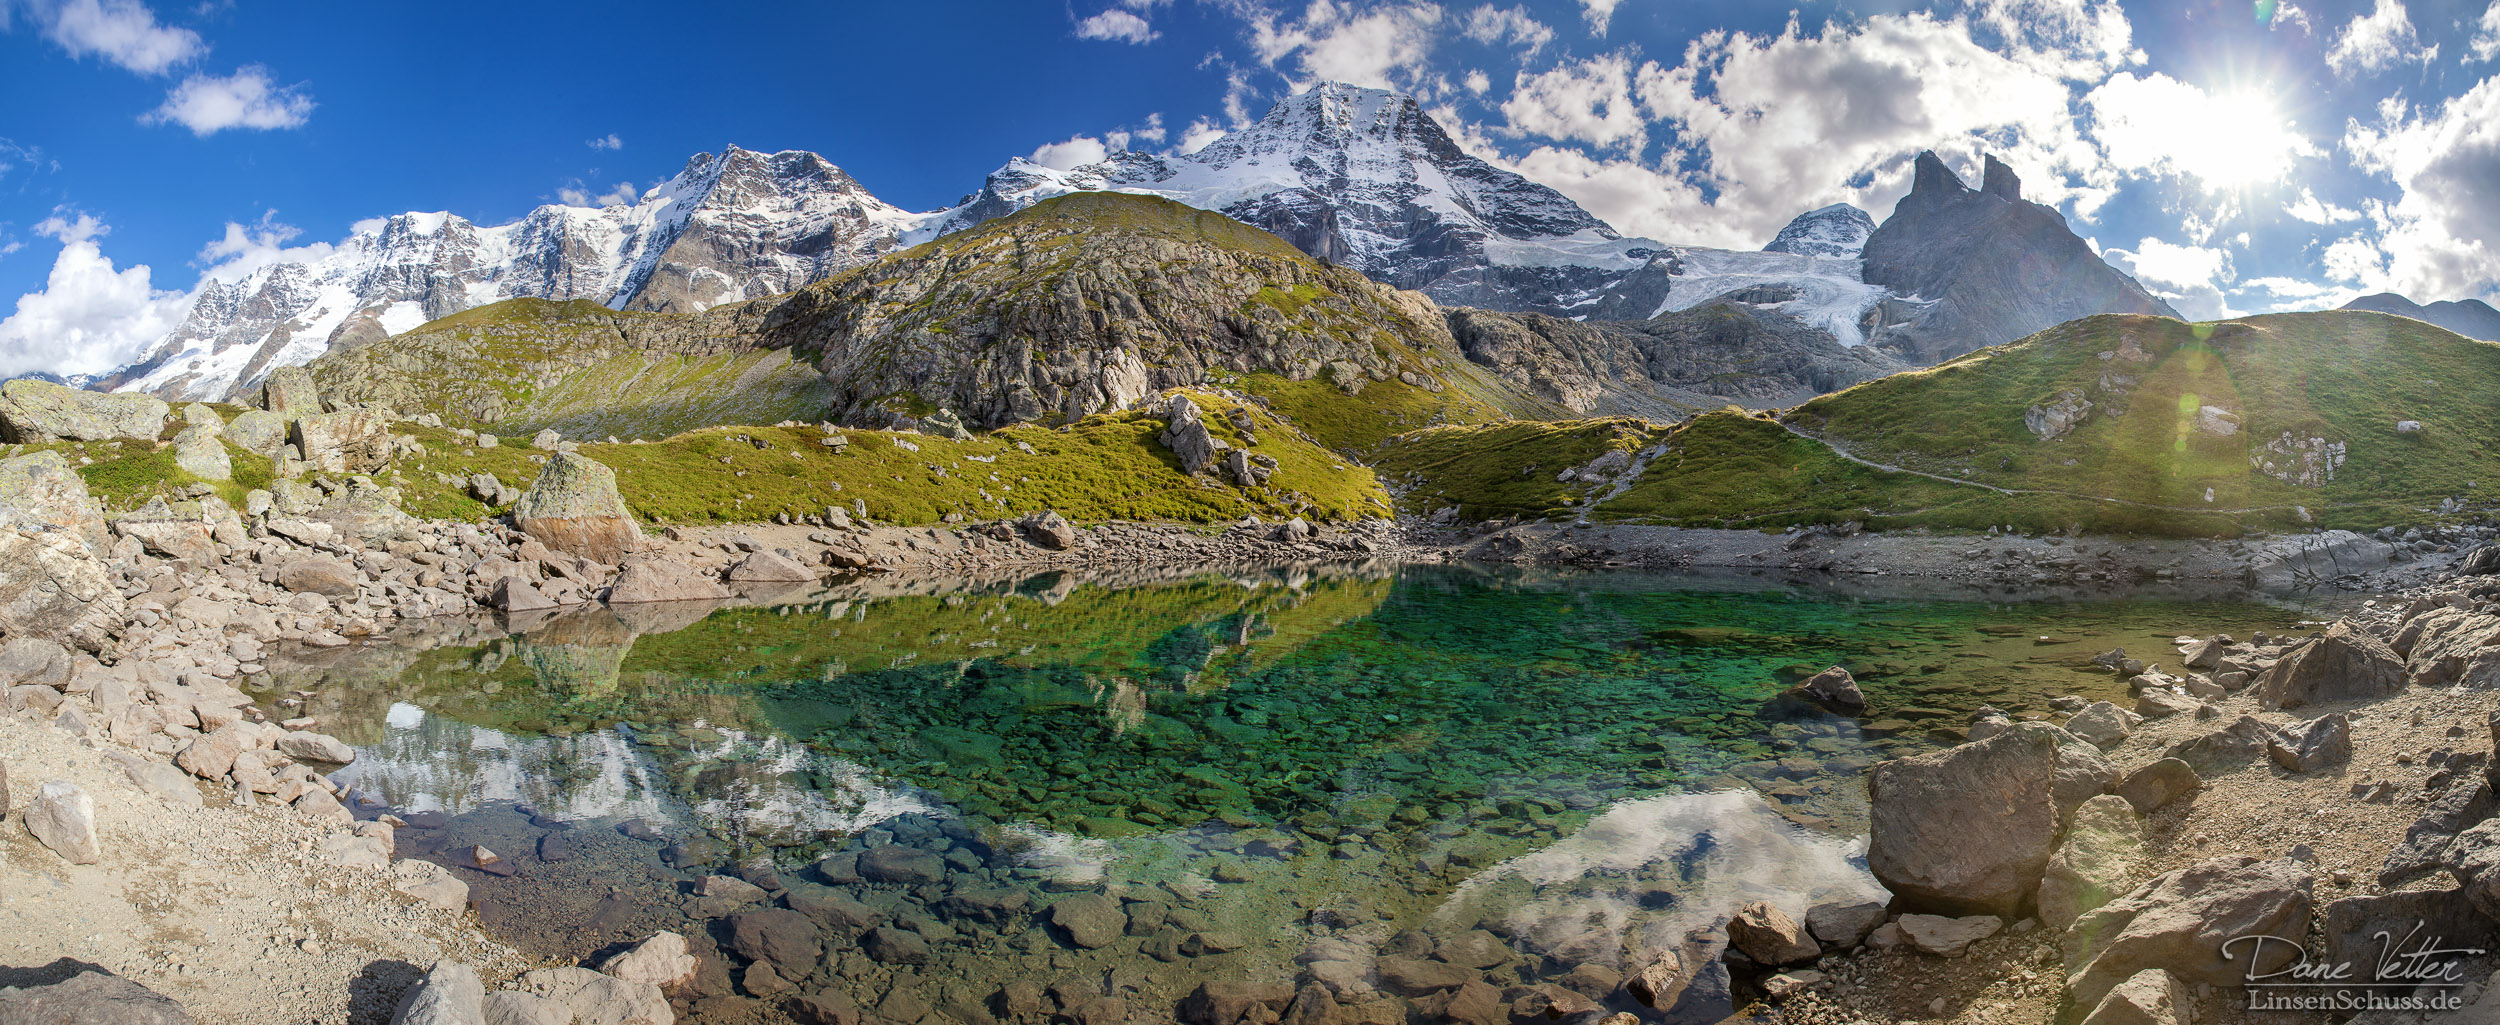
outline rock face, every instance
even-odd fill
[[[2306,938],[2314,878],[2308,869],[2290,860],[2264,861],[2231,857],[2160,875],[2133,892],[2078,919],[2064,941],[2070,997],[2077,1006],[2095,1006],[2114,988],[2146,969],[2165,969],[2187,982],[2236,987],[2248,973],[2270,971],[2291,960]],[[2254,936],[2280,937],[2287,943],[2243,941],[2225,948],[2225,941]]]
[[[1621,410],[1665,415],[1676,406],[1716,401],[1779,406],[1906,369],[1909,364],[1873,346],[1844,346],[1825,331],[1780,311],[1781,301],[1767,294],[1760,305],[1734,297],[1657,314],[1655,303],[1619,312],[1626,320],[1584,322],[1539,314],[1453,309],[1446,314],[1449,332],[1467,358],[1534,396],[1578,413]]]
[[[2246,579],[2249,586],[2268,591],[2304,591],[2324,587],[2343,577],[2384,569],[2393,562],[2394,546],[2344,530],[2330,530],[2312,534],[2303,534],[2269,539],[2258,545],[2249,558]]]
[[[1160,442],[1178,458],[1185,473],[1196,475],[1205,471],[1217,460],[1228,446],[1212,436],[1195,404],[1185,396],[1175,395],[1169,403],[1166,412],[1167,425],[1159,436]]]
[[[2046,731],[2014,730],[1936,753],[1880,762],[1870,772],[1871,830],[1868,863],[1875,876],[1908,907],[1959,913],[2017,914],[2029,901],[2054,850],[2060,823],[2054,796],[2059,744]]]
[[[2347,621],[2339,621],[2325,634],[2288,653],[2256,680],[2253,690],[2259,700],[2270,707],[2291,708],[2320,703],[2372,699],[2388,696],[2402,689],[2406,683],[2405,662],[2388,645]]]
[[[123,616],[123,598],[108,576],[102,556],[110,541],[82,479],[58,452],[41,452],[0,460],[0,630],[10,635],[96,640],[103,631],[118,624]]]
[[[538,478],[514,506],[514,519],[520,529],[551,549],[614,565],[641,548],[645,536],[618,492],[613,470],[580,454],[558,452],[550,457]]]
[[[0,1021],[18,1025],[193,1025],[195,1019],[180,1004],[133,981],[98,971],[88,971],[51,985],[0,988]]]
[[[99,441],[117,438],[158,439],[172,410],[167,403],[147,395],[111,395],[30,379],[0,382],[0,442],[40,444],[64,441]]]
[[[2097,256],[2053,208],[2022,200],[2013,174],[1998,164],[1988,168],[1983,190],[1970,190],[1931,151],[1916,158],[1912,190],[1868,237],[1863,250],[1863,280],[1901,294],[1932,300],[1932,305],[1911,320],[1877,328],[1872,343],[1919,363],[1930,363],[2019,338],[2060,323],[2095,314],[2124,313],[2178,317],[2178,312]]]
[[[82,789],[66,781],[54,780],[44,783],[22,814],[25,828],[41,843],[72,864],[96,864],[102,857],[97,831],[93,799]]]

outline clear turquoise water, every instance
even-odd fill
[[[340,776],[381,808],[451,812],[445,827],[402,831],[403,853],[442,858],[482,842],[521,865],[511,879],[468,873],[490,925],[532,951],[568,959],[655,927],[726,937],[728,907],[686,893],[690,879],[769,857],[793,893],[855,896],[930,943],[930,965],[887,965],[833,932],[797,989],[839,991],[865,1007],[950,1007],[961,1021],[1009,980],[1070,975],[1125,979],[1136,1006],[1165,1009],[1208,976],[1297,983],[1308,951],[1420,952],[1447,938],[1483,931],[1510,956],[1481,974],[1497,987],[1604,978],[1754,898],[1788,905],[1880,895],[1861,867],[1864,767],[1950,741],[1977,705],[2044,713],[2049,697],[2124,693],[2089,657],[2115,645],[2159,661],[2173,634],[2287,628],[2298,611],[2254,603],[2110,601],[2007,604],[1862,598],[1633,574],[1509,574],[1412,568],[1332,573],[1245,571],[1133,586],[1084,584],[1059,575],[1010,585],[866,584],[787,605],[629,623],[602,610],[504,629],[464,626],[281,673],[276,693],[294,692],[363,757]],[[1139,933],[1090,950],[1034,914],[968,913],[952,894],[1017,890],[1032,910],[1086,891],[1121,896]],[[1873,705],[1865,719],[1842,719],[1782,696],[1798,678],[1834,663],[1856,672]],[[849,878],[859,852],[890,843],[935,854],[944,879],[911,885]],[[659,826],[676,846],[629,841],[609,827],[635,816]],[[1724,983],[1696,987],[1690,1018],[1726,1010]],[[574,857],[541,861],[537,843],[557,831]],[[1345,1003],[1390,1000],[1353,983]]]

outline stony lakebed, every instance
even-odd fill
[[[397,858],[430,860],[464,881],[485,932],[536,962],[587,963],[661,930],[686,935],[701,968],[672,994],[680,1022],[1239,1020],[1253,1003],[1286,1020],[1403,1023],[1413,1014],[1467,1020],[1462,1001],[1541,999],[1561,1017],[1599,1008],[1673,1022],[1718,1022],[1758,995],[1718,961],[1729,914],[1755,900],[1793,909],[1886,899],[1866,864],[1868,766],[1961,743],[1977,710],[2047,719],[2060,698],[2129,700],[2125,678],[2092,660],[2109,648],[2164,652],[2178,635],[2295,630],[2323,616],[2319,606],[2244,598],[1951,601],[1656,573],[1371,564],[1173,572],[1138,581],[1057,571],[1021,578],[867,577],[744,606],[689,603],[408,621],[353,646],[284,651],[250,691],[271,718],[311,717],[357,752],[333,777],[357,817],[394,819]],[[1627,981],[1655,951],[1683,947],[1699,969],[1659,1007],[1644,1007]],[[1869,707],[1844,718],[1794,696],[1795,684],[1834,664],[1851,668]]]

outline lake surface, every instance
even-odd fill
[[[693,1021],[772,1021],[786,996],[829,991],[885,1018],[985,1024],[993,1016],[1080,1007],[1087,1022],[1170,1020],[1177,1002],[1208,978],[1329,985],[1347,1020],[1395,1020],[1436,1007],[1406,965],[1461,971],[1498,989],[1554,983],[1602,997],[1618,974],[1712,929],[1737,903],[1767,898],[1798,914],[1816,902],[1883,897],[1864,867],[1865,767],[1955,741],[1975,707],[2042,714],[2059,694],[2124,698],[2124,682],[2088,661],[2113,646],[2154,662],[2174,660],[2173,635],[2292,629],[2303,609],[2251,601],[2117,599],[2014,603],[1847,596],[1825,588],[1638,574],[1370,566],[1216,571],[1151,580],[866,581],[735,608],[692,606],[430,624],[393,640],[275,668],[262,694],[272,713],[312,715],[361,755],[335,777],[361,795],[360,814],[415,815],[399,853],[459,866],[490,931],[542,957],[574,960],[664,927],[688,934],[709,966]],[[1872,705],[1863,719],[1840,718],[1782,695],[1800,678],[1836,663],[1855,672]],[[1714,969],[1668,1018],[1713,1021],[1743,997]],[[750,919],[747,954],[772,925],[773,969],[757,971],[736,953],[737,915],[786,904],[807,914]],[[745,875],[775,891],[763,902],[705,893],[711,874]],[[473,844],[504,855],[508,877],[465,868]],[[634,839],[618,827],[637,818],[663,839]]]

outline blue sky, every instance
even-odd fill
[[[1679,243],[1759,247],[1795,212],[1848,200],[1881,217],[1906,187],[1909,157],[1932,146],[1974,174],[1979,151],[1999,153],[2113,259],[2195,316],[2316,307],[2387,288],[2426,300],[2500,294],[2500,76],[2500,0],[2311,2],[2044,0],[1767,4],[1694,0],[1524,0],[1514,3],[1191,0],[796,5],[488,5],[0,0],[0,330],[0,346],[120,351],[160,336],[204,276],[344,237],[354,221],[405,210],[443,210],[497,224],[540,204],[636,194],[722,144],[822,152],[887,201],[916,210],[950,204],[1011,155],[1067,164],[1116,147],[1185,149],[1258,113],[1302,84],[1325,77],[1411,91],[1474,152],[1562,190],[1626,232]]]

